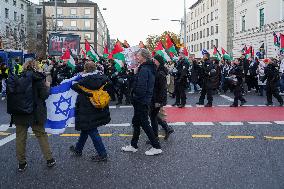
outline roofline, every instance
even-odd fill
[[[192,5],[189,9],[193,9],[194,8],[204,0],[197,0],[197,2]]]

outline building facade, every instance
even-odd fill
[[[267,58],[268,57],[275,57],[279,54],[279,50],[274,46],[274,41],[273,32],[280,33],[280,32],[284,33],[284,0],[234,0],[235,4],[235,10],[234,43],[234,47],[233,51],[234,57],[239,57],[244,46],[252,46],[255,52],[258,52],[263,43],[265,48]]]
[[[230,1],[224,0],[199,0],[191,6],[188,15],[187,19],[188,21],[186,25],[187,29],[187,34],[186,45],[189,50],[190,54],[194,55],[197,59],[198,58],[202,57],[201,51],[205,48],[208,52],[212,53],[215,45],[219,50],[222,47],[229,52],[232,50],[232,41],[228,40],[229,31],[228,28],[232,29],[234,20],[234,17],[228,12],[234,12],[233,4],[227,3]],[[230,20],[227,19],[230,18]]]
[[[50,33],[55,32],[59,32],[65,34],[71,33],[80,36],[81,38],[80,44],[83,45],[86,38],[90,43],[97,51],[99,54],[103,54],[104,46],[109,44],[109,31],[103,17],[97,4],[87,0],[69,0],[67,1],[58,1],[57,6],[57,24],[56,21],[56,17],[55,4],[53,1],[45,2],[43,4],[43,18],[44,38],[47,40]]]
[[[27,13],[28,7],[32,4],[30,1],[26,0],[1,0],[0,3],[0,35],[2,39],[3,47],[5,49],[26,49],[27,45],[27,29],[28,31],[27,22]]]

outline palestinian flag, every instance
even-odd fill
[[[254,51],[252,47],[253,46],[250,46],[245,53],[245,58],[247,59],[252,58],[254,53],[253,54]]]
[[[171,61],[171,59],[166,52],[163,46],[161,40],[159,43],[158,41],[157,47],[155,49],[155,54],[158,54],[163,57],[165,61]]]
[[[245,45],[241,52],[243,53],[241,54],[245,54],[247,50],[247,46]]]
[[[284,35],[282,34],[280,34],[280,50],[283,51],[284,51]]]
[[[189,56],[189,55],[188,51],[186,47],[184,47],[183,50],[184,55],[187,57]]]
[[[106,58],[108,58],[109,54],[109,52],[107,46],[105,46],[104,51],[103,57]]]
[[[115,62],[115,65],[114,65],[117,71],[120,72],[123,66],[124,66],[125,58],[124,54],[122,52],[124,51],[123,47],[122,47],[120,42],[118,41],[115,45],[113,50],[111,54],[112,54],[112,56]]]
[[[274,40],[274,46],[280,47],[280,43],[279,38],[275,32],[273,32]],[[281,38],[281,33],[280,36]]]
[[[98,55],[91,46],[89,42],[86,40],[85,41],[85,49],[88,57],[90,57],[94,62],[98,62],[99,61],[99,57]]]
[[[222,51],[222,55],[225,60],[232,60],[233,58],[222,48],[221,47]]]
[[[176,56],[177,58],[178,54],[172,41],[168,33],[166,36],[166,47],[168,51],[171,58],[175,57]]]
[[[221,60],[221,56],[220,53],[216,47],[214,45],[213,56],[214,57],[219,61]]]
[[[81,57],[82,58],[86,59],[86,54],[85,50],[81,48],[81,53],[80,51]]]
[[[71,53],[69,49],[66,49],[66,50],[62,57],[60,58],[63,60],[67,60],[67,66],[71,68],[73,72],[75,70],[76,64],[75,66],[75,61],[71,55]]]

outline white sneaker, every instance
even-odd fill
[[[134,153],[138,151],[138,149],[134,148],[134,147],[130,145],[128,146],[122,147],[121,150],[125,152],[133,152]]]
[[[4,97],[2,97],[1,100],[3,101],[7,98]]]
[[[152,148],[144,153],[148,156],[152,156],[157,155],[162,153],[162,150],[161,149],[157,149],[152,147]]]

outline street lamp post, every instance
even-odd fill
[[[58,17],[57,12],[57,0],[55,0],[55,32],[57,32],[57,15]]]
[[[186,47],[186,21],[187,23],[186,14],[186,0],[184,0],[184,22],[183,20],[184,24],[183,22],[184,30],[184,41],[183,39],[184,43],[184,47]],[[182,25],[182,22],[181,23]]]

